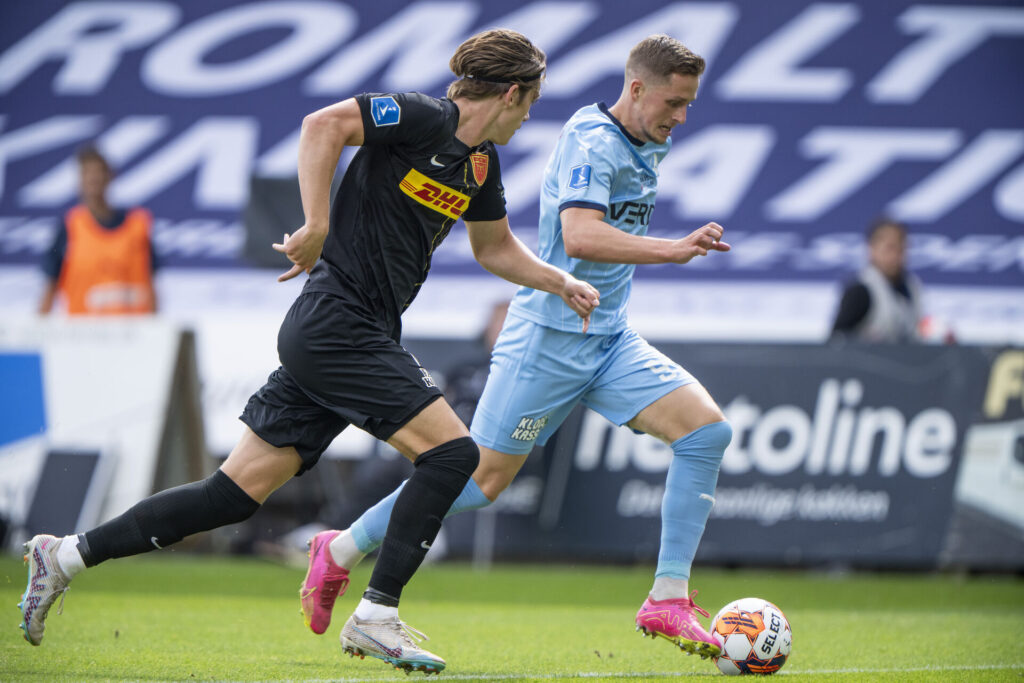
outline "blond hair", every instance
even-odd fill
[[[705,68],[705,60],[690,50],[679,41],[665,34],[656,34],[643,40],[633,47],[626,62],[626,77],[628,81],[631,77],[650,78],[660,81],[668,79],[672,73],[684,76],[700,76]]]
[[[451,99],[462,98],[477,100],[504,94],[514,84],[519,85],[521,93],[539,89],[546,67],[546,54],[522,34],[508,29],[491,29],[472,36],[457,48],[449,63],[450,69],[459,79],[450,84],[446,96]]]

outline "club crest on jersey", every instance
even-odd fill
[[[401,191],[419,203],[452,219],[458,219],[468,206],[470,197],[454,189],[427,177],[414,169],[410,169],[400,183]]]
[[[570,176],[568,186],[573,189],[581,189],[589,186],[592,170],[591,164],[583,164],[573,167],[570,171]]]
[[[370,98],[371,117],[376,127],[382,127],[395,125],[399,123],[400,119],[400,108],[393,96],[380,96]]]
[[[469,156],[474,179],[478,185],[482,185],[487,177],[489,162],[489,156],[484,153],[474,153]]]

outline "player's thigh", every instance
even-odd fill
[[[593,371],[585,365],[581,367],[576,361],[588,355],[579,347],[594,343],[583,335],[562,332],[511,316],[493,349],[490,372],[471,424],[470,431],[478,445],[506,454],[525,457],[536,445],[543,445],[576,405]]]
[[[279,367],[270,374],[265,384],[251,396],[239,418],[259,440],[274,448],[295,450],[300,459],[300,466],[290,474],[298,475],[315,466],[324,451],[349,423],[344,419],[313,399],[284,367]],[[256,451],[247,440],[240,443],[243,455]]]
[[[438,400],[442,394],[432,378],[415,357],[389,336],[379,323],[348,303],[330,295],[307,293],[297,299],[281,328],[278,346],[283,365],[310,400],[346,423],[354,424],[383,441],[392,442],[407,457],[413,458],[426,450],[468,433],[465,427],[446,403]]]
[[[671,410],[680,406],[680,398],[707,392],[702,389],[686,389],[691,386],[700,387],[695,378],[677,363],[656,349],[631,329],[626,329],[608,350],[608,356],[601,373],[583,398],[584,404],[619,425],[628,424],[635,429],[665,439],[678,432],[680,437],[692,429],[679,433],[692,419],[688,413]],[[695,407],[697,403],[687,400],[682,402],[689,408]]]
[[[452,440],[469,436],[469,430],[444,399],[439,396],[401,426],[386,442],[413,462],[417,456]]]
[[[294,447],[275,447],[256,435],[247,425],[240,439],[220,469],[253,499],[262,504],[272,492],[292,478],[302,465],[302,459]]]
[[[705,388],[697,381],[680,387],[660,398],[639,412],[637,416],[627,424],[632,428],[647,433],[670,444],[702,426],[725,419],[724,414]]]

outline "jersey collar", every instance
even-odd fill
[[[642,147],[645,143],[631,134],[615,116],[611,114],[606,104],[602,102],[597,104],[598,108],[618,127],[630,143],[638,147]]]

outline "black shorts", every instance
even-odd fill
[[[312,467],[335,437],[351,423],[385,441],[441,394],[429,374],[410,353],[384,331],[381,323],[363,315],[336,296],[326,293],[310,292],[301,294],[292,305],[279,331],[278,350],[282,365],[270,375],[265,385],[251,397],[240,418],[261,438],[276,447],[294,446],[304,462],[298,474]]]

